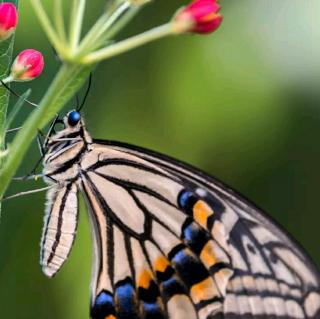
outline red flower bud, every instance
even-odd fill
[[[14,31],[17,25],[18,21],[18,15],[17,10],[14,4],[7,2],[5,2],[0,4],[0,40],[4,40],[10,37]]]
[[[219,27],[221,23],[223,18],[220,13],[219,15],[220,7],[216,0],[194,0],[193,2],[178,12],[175,18],[175,28],[178,33],[187,32],[197,33],[204,34],[210,33],[214,31]]]
[[[31,49],[26,49],[19,54],[16,58],[12,66],[11,71],[11,75],[14,81],[28,81],[33,79],[37,77],[42,73],[44,66],[44,59],[42,53],[38,51]]]

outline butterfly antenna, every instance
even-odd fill
[[[21,95],[20,95],[13,90],[5,83],[1,80],[0,81],[1,83],[10,93],[19,98],[21,98]],[[25,102],[34,107],[38,107],[38,105],[28,100],[29,99],[24,99]]]
[[[80,112],[84,106],[89,94],[91,88],[92,82],[92,74],[91,72],[89,77],[87,89],[84,97],[82,103],[78,109],[77,107],[77,111]]]
[[[78,110],[80,107],[80,102],[78,94],[76,96],[76,109]]]

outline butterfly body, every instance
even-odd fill
[[[78,192],[82,193],[87,203],[92,227],[95,257],[91,288],[91,315],[92,319],[157,318],[183,319],[232,318],[280,319],[289,318],[320,318],[320,284],[319,273],[294,241],[267,217],[232,191],[210,177],[179,162],[146,150],[119,143],[93,140],[87,131],[82,120],[71,125],[66,116],[64,129],[52,137],[48,143],[48,152],[44,161],[44,174],[48,182],[54,185],[48,196],[41,251],[41,263],[46,274],[51,277],[59,270],[69,255],[75,237],[78,218]]]

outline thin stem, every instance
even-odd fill
[[[62,0],[55,0],[53,6],[54,4],[54,19],[55,25],[58,35],[63,42],[66,43],[66,37],[65,24],[63,14],[63,7]]]
[[[86,0],[73,0],[70,23],[70,41],[71,49],[73,53],[76,51],[81,36],[82,26],[85,9],[86,4]]]
[[[103,36],[103,42],[105,42],[109,39],[111,39],[123,29],[134,17],[141,9],[141,7],[135,6],[131,8],[113,25]]]
[[[133,49],[145,44],[167,36],[174,34],[172,26],[173,24],[169,23],[164,25],[150,30],[146,32],[125,40],[102,49],[87,55],[80,61],[84,64],[88,64],[95,63],[108,58],[118,55],[122,53]]]
[[[16,194],[5,197],[0,200],[1,202],[15,198],[20,197],[26,195],[28,195],[41,192],[46,191],[54,187],[55,186],[51,185],[49,186],[37,189],[35,189],[27,191],[20,192]]]
[[[79,53],[82,54],[86,53],[94,46],[99,46],[103,45],[103,41],[99,40],[106,31],[111,28],[114,24],[130,7],[130,3],[127,1],[115,8],[113,12],[102,15],[88,33],[83,40],[79,48]]]
[[[61,40],[56,32],[53,27],[51,22],[48,17],[42,5],[40,0],[30,0],[33,7],[34,11],[38,18],[41,25],[50,41],[60,55],[65,56],[66,54],[66,49],[62,43]]]
[[[8,133],[6,134],[16,132],[20,130],[21,130],[22,126],[20,127],[9,129],[5,132]]]

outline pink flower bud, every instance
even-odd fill
[[[18,15],[17,10],[14,4],[7,2],[5,2],[0,4],[0,40],[5,40],[10,37],[15,30],[16,27],[18,22]]]
[[[206,34],[210,33],[214,31],[219,27],[221,23],[223,18],[220,13],[219,15],[220,7],[216,0],[194,0],[193,2],[178,12],[174,20],[175,25],[175,29],[177,33],[189,32],[202,34]]]
[[[44,59],[42,53],[36,50],[30,49],[26,49],[19,54],[16,58],[12,66],[11,71],[11,75],[14,81],[29,81],[37,77],[42,73],[44,66]]]

